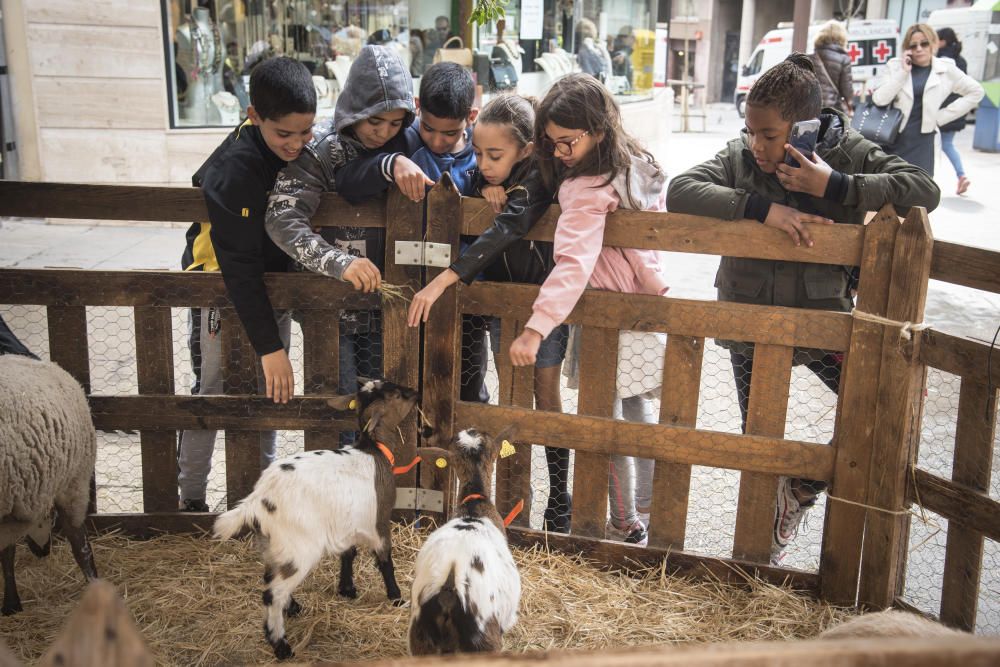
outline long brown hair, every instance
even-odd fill
[[[563,179],[584,176],[606,175],[608,184],[630,166],[632,156],[641,156],[660,169],[654,157],[633,137],[623,127],[619,107],[606,87],[597,79],[589,74],[573,73],[556,80],[537,108],[534,132],[536,157],[542,179],[546,186],[555,190]],[[545,129],[550,121],[564,128],[586,130],[594,137],[603,135],[600,141],[580,163],[567,170],[554,156]]]

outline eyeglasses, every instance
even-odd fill
[[[927,49],[930,47],[930,43],[926,41],[921,42],[913,43],[909,44],[909,50],[915,50],[919,48],[923,49]]]
[[[574,146],[584,137],[589,135],[591,131],[585,130],[571,141],[561,141],[553,142],[546,136],[543,143],[546,151],[550,151],[556,154],[564,157],[568,157],[572,155]]]

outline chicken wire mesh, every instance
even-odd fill
[[[923,611],[937,616],[941,609],[950,521],[915,504],[912,511],[909,551],[907,557],[904,599]],[[919,469],[947,480],[952,480],[962,378],[935,368],[928,368],[921,432],[916,464]],[[1000,636],[1000,551],[995,541],[985,538],[980,572],[979,591],[975,630],[979,634]],[[978,560],[975,552],[966,552],[961,557],[956,550],[952,557],[963,561],[953,564],[968,573],[977,570]],[[994,415],[994,435],[992,451],[992,468],[996,469],[1000,461],[1000,416]],[[1000,479],[984,471],[990,479],[986,492],[993,499],[1000,499]],[[986,404],[972,408],[986,410]]]
[[[797,351],[790,379],[784,438],[826,445],[832,442],[838,397],[834,391],[843,357],[837,352]],[[740,477],[739,471],[693,465],[688,510],[685,550],[707,556],[732,557]],[[712,339],[704,340],[696,428],[740,434],[743,422],[737,376],[746,386],[753,374],[746,354],[735,364],[731,351]],[[555,453],[557,442],[531,447],[531,494],[525,505],[530,508],[529,525],[534,529],[564,530],[570,520],[574,454],[568,449],[563,457]],[[651,379],[656,390],[649,393],[641,406],[627,401],[615,411],[615,418],[657,423],[660,409],[657,364],[649,357],[665,353],[652,338],[647,340],[645,348],[638,349],[632,358],[621,356],[619,369],[630,376]],[[781,564],[807,570],[818,569],[826,504],[825,495],[820,492],[785,552]],[[631,475],[635,498],[635,517],[648,524],[653,467],[639,460],[623,467],[610,466],[609,477],[624,470]],[[498,317],[479,324],[489,338],[483,383],[491,404],[499,404],[499,378],[497,364],[503,324]],[[579,391],[565,371],[558,374],[558,398],[563,413],[577,414]],[[462,377],[471,379],[481,373],[470,368],[481,356],[471,346],[476,337],[464,335],[462,350]],[[620,508],[613,507],[615,494],[628,487],[620,482],[610,484],[608,517],[611,527],[624,515]],[[539,357],[548,356],[546,363],[559,356],[559,345],[552,345],[553,353],[543,344]],[[611,529],[608,538],[624,538],[629,533]],[[477,397],[476,387],[464,386],[465,396]]]

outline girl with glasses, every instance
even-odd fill
[[[902,112],[903,118],[901,131],[896,142],[888,151],[923,169],[933,176],[936,156],[935,139],[939,127],[963,117],[976,106],[985,93],[982,86],[968,75],[962,72],[950,58],[937,58],[938,38],[936,32],[927,24],[919,23],[913,25],[907,30],[901,43],[904,56],[890,60],[885,72],[875,83],[871,98],[878,106],[886,106],[891,104]],[[952,92],[959,96],[950,103],[942,106]]]
[[[555,81],[538,108],[534,130],[535,144],[541,148],[537,157],[542,181],[556,192],[561,210],[554,237],[555,266],[541,288],[533,306],[533,312],[524,329],[509,351],[514,365],[534,364],[543,339],[566,320],[587,287],[634,294],[664,295],[668,289],[659,251],[603,247],[607,215],[620,207],[639,210],[665,210],[665,174],[650,153],[623,129],[619,108],[607,88],[594,77],[579,72]],[[609,483],[611,518],[608,534],[631,543],[646,544],[646,526],[637,513],[637,482],[640,509],[648,510],[652,484],[653,461],[612,455]],[[620,344],[617,410],[626,420],[656,423],[650,395],[659,391],[661,372],[643,361],[641,349],[633,355],[631,347]],[[623,381],[622,371],[624,367],[640,369],[634,382]],[[662,348],[656,351],[662,360],[663,337],[651,338]]]

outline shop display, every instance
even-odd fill
[[[187,21],[178,27],[175,35],[177,64],[184,76],[186,85],[179,115],[182,120],[194,125],[218,125],[223,123],[217,106],[212,103],[212,96],[223,91],[223,64],[224,54],[220,33],[207,8],[196,7]]]

